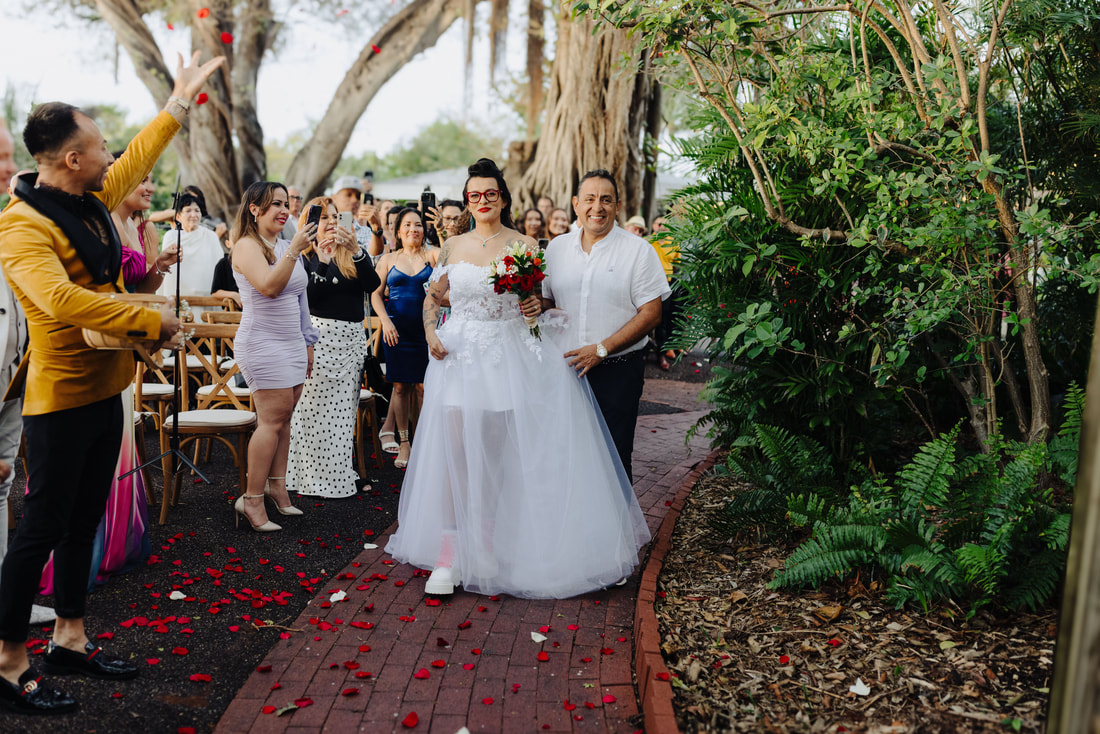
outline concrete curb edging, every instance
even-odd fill
[[[663,561],[670,549],[671,536],[688,494],[705,472],[714,465],[722,451],[716,448],[684,477],[656,534],[640,580],[635,609],[634,667],[646,734],[680,734],[673,707],[673,693],[670,680],[657,680],[657,674],[669,672],[663,660],[660,635],[654,607],[657,593],[657,581],[663,566]]]

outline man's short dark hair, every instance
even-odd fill
[[[608,171],[604,169],[595,169],[584,174],[578,183],[573,196],[579,196],[579,190],[585,181],[594,178],[601,178],[610,182],[613,187],[616,200],[620,199],[617,184],[612,174]]]
[[[79,129],[75,116],[77,112],[84,113],[75,106],[59,102],[48,102],[35,107],[28,117],[23,134],[24,143],[29,153],[37,159],[41,155],[53,157],[61,153],[64,146],[78,133]]]
[[[462,203],[460,201],[452,199],[446,199],[439,202],[439,207],[440,211],[447,207],[454,207],[460,209],[460,210],[464,208]]]

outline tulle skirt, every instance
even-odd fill
[[[648,528],[586,381],[578,378],[562,356],[550,318],[542,319],[543,341],[534,340],[521,318],[477,322],[453,316],[437,333],[449,353],[443,361],[431,360],[424,382],[424,401],[401,494],[397,530],[385,549],[396,559],[427,569],[446,564],[456,569],[464,589],[485,594],[505,593],[525,598],[563,598],[605,587],[630,574],[637,563],[637,550],[649,540]]]

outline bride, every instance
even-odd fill
[[[495,294],[488,282],[489,265],[508,244],[518,240],[533,247],[534,241],[514,230],[509,212],[512,200],[502,174],[493,161],[483,158],[469,168],[463,198],[476,226],[472,231],[446,240],[424,306],[425,334],[432,358],[424,382],[424,403],[400,500],[397,530],[385,549],[397,560],[433,570],[424,590],[430,594],[448,594],[458,585],[472,592],[534,598],[563,598],[608,586],[630,574],[637,562],[637,551],[649,538],[648,528],[585,379],[578,380],[554,338],[566,316],[556,311],[541,316],[542,341],[531,335],[523,317],[539,315],[539,299]],[[439,307],[449,295],[451,315],[437,330]]]

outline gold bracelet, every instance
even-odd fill
[[[190,105],[181,98],[174,96],[169,96],[168,103],[175,104],[182,109],[185,114],[189,113]]]

